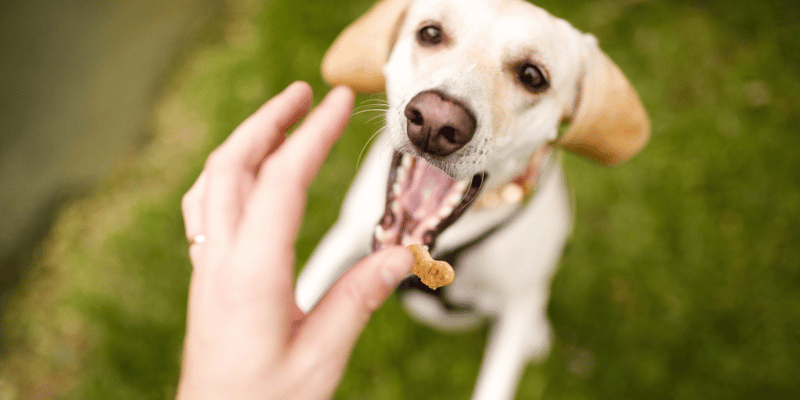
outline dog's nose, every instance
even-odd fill
[[[474,135],[476,127],[475,119],[471,112],[463,105],[438,91],[429,90],[417,94],[407,105],[404,113],[407,119],[407,134],[412,144],[423,152],[439,156],[447,156],[458,150],[468,143]]]

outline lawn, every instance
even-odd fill
[[[544,0],[539,5],[598,37],[600,44],[636,86],[651,117],[653,136],[643,153],[619,168],[601,167],[571,154],[564,157],[577,206],[575,233],[553,282],[549,313],[556,336],[549,358],[526,369],[518,394],[519,399],[753,399],[800,398],[800,194],[800,5],[796,2],[635,1]],[[118,169],[88,197],[64,208],[3,324],[12,351],[0,366],[0,398],[155,399],[174,397],[184,325],[189,268],[179,200],[198,174],[206,155],[243,119],[290,82],[301,79],[312,83],[317,101],[328,90],[318,74],[322,55],[338,32],[370,6],[371,0],[341,2],[309,1],[230,1],[227,16],[206,30],[175,69],[152,118],[153,140],[134,163]],[[466,399],[473,390],[487,329],[458,334],[441,333],[411,321],[393,297],[375,315],[357,345],[336,399]],[[336,217],[340,201],[355,172],[359,154],[379,125],[370,113],[356,115],[311,188],[308,210],[297,246],[299,266]]]

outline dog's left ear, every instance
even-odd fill
[[[649,119],[636,91],[621,71],[597,45],[593,36],[585,35],[587,55],[584,59],[583,75],[579,83],[577,104],[572,114],[566,119],[571,119],[571,126],[557,141],[562,147],[585,156],[599,163],[609,165],[617,164],[628,160],[640,151],[648,140],[650,133]]]
[[[375,93],[385,91],[385,81],[382,69],[387,60],[396,39],[397,33],[410,0],[381,0],[356,21],[349,25],[337,38],[327,52],[322,62],[322,76],[329,85],[346,85],[360,93]]]

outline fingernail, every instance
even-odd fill
[[[334,100],[339,101],[343,100],[344,98],[348,98],[354,96],[352,90],[346,86],[340,85],[333,88],[328,94],[324,100],[325,102]]]
[[[288,93],[299,89],[300,87],[305,86],[310,86],[306,82],[298,80],[292,83],[285,88],[281,93]]]
[[[410,273],[413,266],[413,258],[409,251],[402,247],[395,247],[383,251],[383,261],[380,270],[381,279],[390,287],[394,287]]]
[[[298,86],[303,84],[303,82],[301,81],[294,81],[294,82],[287,86],[284,90],[284,91],[288,91]]]

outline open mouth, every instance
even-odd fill
[[[431,165],[422,158],[400,153],[395,151],[388,179],[385,211],[375,230],[372,250],[376,251],[388,246],[399,245],[421,244],[432,250],[438,235],[453,223],[463,214],[478,195],[486,173],[475,174],[470,180],[456,181],[439,169]]]

